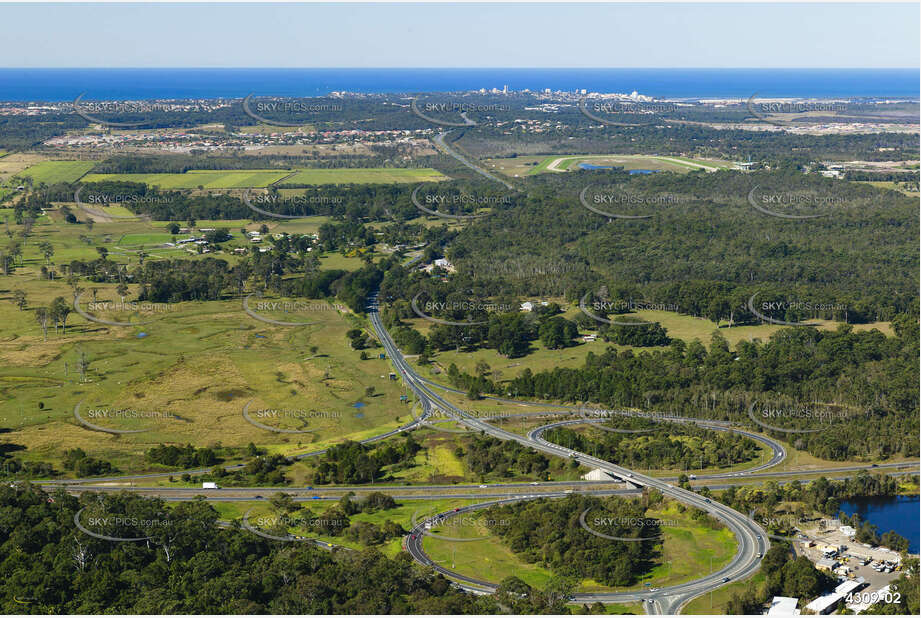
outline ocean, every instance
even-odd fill
[[[0,101],[71,101],[83,92],[87,100],[240,98],[252,93],[263,96],[322,96],[334,91],[369,93],[455,92],[478,89],[543,90],[613,92],[628,93],[633,91],[660,98],[684,99],[705,98],[747,98],[756,93],[762,98],[776,97],[853,98],[919,98],[919,72],[915,69],[467,69],[284,69],[261,68],[205,69],[198,68],[140,69],[134,68],[100,69],[67,68],[59,69],[30,69],[0,68]]]

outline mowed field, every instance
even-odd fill
[[[534,372],[549,371],[558,367],[581,367],[589,351],[601,355],[609,346],[619,350],[631,350],[635,353],[665,348],[646,348],[620,345],[603,341],[600,337],[589,343],[576,338],[571,346],[558,351],[546,348],[540,340],[532,341],[530,352],[524,357],[512,359],[499,355],[495,349],[479,349],[472,352],[444,351],[435,353],[432,357],[435,365],[419,366],[420,373],[437,376],[439,372],[454,363],[463,371],[474,375],[477,363],[481,361],[487,363],[493,371],[492,379],[501,381],[513,379],[527,367]],[[718,324],[707,319],[668,311],[640,310],[626,315],[651,322],[659,322],[667,331],[669,337],[681,339],[689,343],[696,339],[709,348],[712,334],[719,333],[733,347],[741,341],[768,340],[771,335],[787,327],[781,325],[767,324],[728,327],[726,322]],[[891,325],[887,322],[852,325],[855,331],[876,329],[888,336],[892,336]],[[547,299],[552,302],[558,302],[564,309],[563,317],[572,320],[582,314],[579,308],[567,305],[563,299]],[[420,318],[405,320],[425,336],[433,324]],[[826,330],[835,330],[842,323],[824,320],[810,320],[820,324],[819,328]],[[595,331],[581,330],[580,334],[591,334]]]
[[[454,508],[475,504],[479,500],[449,499],[440,500],[414,500],[398,503],[396,508],[376,511],[372,513],[358,513],[348,516],[351,523],[362,522],[380,525],[389,520],[401,525],[407,531],[417,522],[428,516]],[[286,523],[292,524],[285,529],[288,533],[300,535],[355,549],[364,549],[361,544],[341,536],[330,536],[319,534],[315,526],[310,525],[312,519],[317,518],[330,508],[334,507],[336,503],[326,500],[312,502],[303,502],[298,504],[303,508],[288,516]],[[268,503],[260,501],[226,503],[211,503],[224,520],[241,520],[243,515],[248,512],[248,520],[251,526],[271,534],[279,535],[285,533],[280,530],[271,530],[273,524],[280,521],[279,515]],[[402,538],[395,538],[382,545],[376,546],[385,554],[392,557],[402,550]]]
[[[500,172],[511,177],[517,177],[543,173],[579,170],[579,163],[601,166],[612,166],[621,167],[627,170],[650,170],[669,171],[682,173],[698,169],[710,171],[733,167],[733,163],[726,161],[669,156],[625,155],[609,154],[607,155],[575,155],[531,156],[495,159],[488,159],[483,162],[487,169]]]
[[[693,580],[710,571],[711,558],[714,571],[719,569],[733,557],[736,547],[734,537],[727,528],[714,530],[692,519],[690,511],[681,511],[676,503],[670,501],[659,508],[647,511],[646,516],[658,518],[668,524],[661,528],[665,541],[658,546],[658,556],[654,558],[655,566],[633,586],[612,588],[589,579],[581,581],[577,587],[578,592],[618,591],[637,590],[649,586],[663,587]],[[551,570],[539,564],[529,564],[512,552],[498,536],[490,534],[489,530],[478,522],[485,517],[482,511],[454,524],[450,519],[442,526],[431,530],[436,534],[457,538],[481,540],[453,541],[427,536],[423,542],[424,549],[436,563],[465,575],[497,583],[510,576],[517,576],[531,586],[543,588],[554,575]]]
[[[306,185],[377,183],[382,184],[436,181],[448,180],[450,179],[433,168],[354,168],[350,169],[303,169],[284,181],[281,185],[291,184]]]
[[[118,181],[144,183],[150,186],[157,186],[163,189],[195,189],[199,187],[208,189],[231,188],[257,188],[266,187],[292,174],[294,170],[190,170],[184,173],[140,174],[89,174],[82,179],[87,183],[109,181]]]
[[[20,177],[31,177],[35,185],[41,184],[70,183],[75,182],[89,172],[96,164],[91,161],[43,161],[25,169],[16,175]]]
[[[252,170],[190,170],[184,173],[168,174],[87,174],[82,181],[87,183],[109,181],[137,182],[166,189],[195,189],[200,187],[210,189],[264,188],[277,183],[281,186],[288,185],[365,184],[375,183],[382,184],[449,180],[446,176],[431,168],[404,169],[398,168],[356,168],[352,169]]]

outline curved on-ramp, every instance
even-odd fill
[[[396,369],[420,400],[444,410],[459,422],[502,440],[512,440],[541,452],[570,459],[605,471],[619,478],[630,478],[630,482],[641,487],[654,488],[669,497],[707,512],[721,521],[732,531],[738,542],[737,552],[731,561],[719,571],[688,583],[672,586],[653,592],[598,593],[590,595],[580,595],[574,600],[633,602],[640,600],[651,602],[653,609],[667,611],[705,592],[730,581],[746,577],[758,570],[762,557],[770,545],[765,531],[744,515],[724,505],[661,480],[634,472],[612,463],[541,440],[519,435],[493,426],[470,415],[434,393],[405,360],[384,326],[379,314],[377,300],[376,296],[369,298],[368,315],[373,327]],[[426,557],[423,564],[434,566]],[[443,573],[445,567],[438,567]]]

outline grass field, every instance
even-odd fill
[[[41,162],[47,159],[44,156],[32,153],[24,153],[18,152],[16,153],[10,153],[0,159],[0,183],[5,182],[13,176],[17,175],[24,170]]]
[[[759,586],[765,582],[765,575],[760,571],[748,579],[729,583],[694,599],[680,609],[680,613],[691,615],[725,615],[728,602],[734,594],[741,594],[751,584]]]
[[[208,189],[247,188],[261,188],[266,187],[292,174],[293,170],[190,170],[184,173],[176,174],[163,173],[147,174],[89,174],[82,179],[86,183],[109,181],[119,181],[144,183],[150,186],[157,186],[164,190],[175,189],[194,189],[200,187]]]
[[[474,374],[477,362],[486,362],[493,371],[492,379],[509,380],[515,377],[527,367],[533,372],[552,370],[557,367],[581,367],[588,353],[602,354],[609,346],[618,350],[631,350],[635,353],[663,348],[642,348],[609,343],[599,338],[592,342],[585,342],[580,339],[574,340],[574,345],[562,350],[548,350],[539,340],[531,342],[531,351],[524,357],[512,359],[499,355],[495,349],[481,349],[471,352],[445,351],[434,354],[432,358],[435,364],[418,368],[421,373],[436,377],[454,362],[461,370]],[[728,327],[728,323],[716,323],[707,319],[668,311],[640,310],[629,315],[653,322],[658,322],[667,329],[668,336],[690,342],[696,339],[709,348],[712,334],[719,333],[733,347],[741,341],[750,341],[756,339],[767,341],[771,335],[787,327],[771,324]],[[852,325],[855,331],[876,329],[888,336],[893,335],[889,322]],[[581,313],[578,307],[567,306],[562,299],[546,299],[558,303],[564,310],[563,316],[573,320]],[[406,321],[425,335],[432,326],[431,322],[419,318]],[[840,323],[829,321],[815,320],[824,330],[835,330]],[[585,334],[591,331],[581,331]]]
[[[349,169],[303,169],[281,183],[280,186],[289,185],[359,184],[376,183],[380,184],[399,183],[407,183],[448,180],[448,178],[436,170],[429,168],[353,168]]]
[[[920,193],[916,190],[912,190],[907,188],[905,183],[889,181],[856,181],[862,184],[868,184],[880,188],[894,190],[910,196],[917,197]]]
[[[463,458],[456,455],[455,450],[459,447],[465,447],[465,436],[474,435],[474,432],[448,433],[432,428],[423,428],[415,431],[413,435],[426,449],[416,455],[414,467],[394,472],[393,475],[398,483],[426,484],[471,483],[487,482],[494,485],[498,483],[516,483],[547,480],[558,481],[568,481],[579,480],[580,475],[589,470],[580,466],[572,467],[566,462],[558,458],[551,458],[549,467],[544,475],[535,473],[529,474],[512,473],[508,476],[500,476],[496,474],[480,475],[469,469]],[[451,431],[463,431],[465,428],[454,423],[437,423],[439,429]],[[401,421],[408,422],[412,414],[418,416],[420,408],[414,407]]]
[[[529,156],[510,158],[488,159],[483,162],[487,169],[501,172],[506,175],[512,177],[545,173],[579,170],[578,164],[583,162],[601,166],[615,166],[630,170],[647,169],[677,172],[681,173],[697,169],[732,168],[733,164],[727,161],[668,156],[624,155],[610,154],[606,155],[579,155]]]
[[[261,322],[243,312],[240,300],[181,303],[154,307],[156,311],[135,315],[129,311],[95,310],[97,316],[118,321],[156,320],[136,327],[108,326],[86,320],[74,312],[68,317],[66,334],[50,328],[46,342],[34,317],[35,306],[48,306],[55,296],[72,297],[64,280],[43,281],[30,269],[18,269],[0,288],[0,396],[4,401],[0,417],[0,426],[9,427],[5,440],[29,448],[16,456],[55,463],[57,469],[64,449],[80,447],[126,472],[148,468],[142,454],[153,445],[165,443],[242,447],[251,441],[273,452],[297,452],[344,439],[365,437],[398,425],[398,418],[407,416],[406,406],[399,403],[400,385],[386,378],[390,361],[374,358],[364,361],[348,346],[345,332],[364,321],[316,300],[281,299],[301,303],[295,311],[253,310],[264,318],[295,322],[314,322],[308,327],[288,327]],[[263,409],[290,411],[266,424],[305,432],[290,434],[266,431],[248,423],[242,416],[243,405],[252,399],[251,413]],[[95,424],[118,430],[142,429],[146,432],[116,436],[93,431],[77,424],[73,410],[80,403],[83,416]],[[119,302],[113,284],[88,284],[83,306],[92,301],[91,289],[96,290],[98,301]],[[126,415],[90,420],[87,410],[129,410],[138,417]],[[10,300],[13,289],[25,291],[28,305],[22,312]],[[75,368],[82,352],[89,364],[84,382]],[[135,300],[138,288],[132,285],[126,300]]]
[[[736,549],[734,537],[727,528],[714,530],[693,520],[688,511],[682,512],[677,503],[670,502],[661,508],[647,511],[647,517],[654,517],[670,523],[663,527],[664,541],[660,547],[660,555],[654,559],[656,565],[635,586],[619,588],[605,587],[591,580],[583,580],[577,589],[582,592],[622,590],[635,590],[650,586],[662,587],[695,579],[710,571],[711,559],[713,569],[717,570],[731,559]],[[427,536],[424,540],[424,549],[435,562],[461,573],[496,583],[513,574],[535,588],[543,588],[554,574],[550,570],[537,564],[526,563],[513,553],[498,537],[490,535],[485,527],[478,525],[474,516],[467,524],[445,526],[444,530],[434,528],[433,532],[457,538],[487,538],[476,541],[458,542]]]
[[[43,183],[48,185],[58,183],[70,183],[75,182],[89,172],[96,164],[91,161],[43,161],[27,168],[18,174],[19,177],[31,177],[35,185]]]
[[[377,511],[373,513],[359,513],[349,516],[350,522],[365,522],[380,525],[389,520],[399,524],[407,531],[411,529],[414,520],[418,521],[429,515],[478,502],[478,500],[452,499],[440,500],[413,500],[400,503],[393,509]],[[224,520],[241,519],[244,513],[251,509],[249,520],[254,527],[258,527],[256,518],[274,516],[272,505],[262,501],[211,503]],[[364,549],[361,544],[339,536],[331,536],[318,534],[308,526],[292,526],[287,530],[293,534],[297,534],[356,549]],[[321,515],[336,504],[330,501],[298,502],[302,509],[290,515],[291,519],[310,519]],[[402,538],[396,538],[381,546],[377,546],[382,552],[391,557],[402,551]],[[266,493],[266,497],[270,497],[273,493]]]
[[[89,174],[83,178],[83,182],[120,181],[143,183],[163,189],[195,189],[199,187],[207,189],[263,188],[276,183],[283,185],[292,184],[305,185],[415,182],[447,180],[439,171],[428,168],[411,169],[393,168],[357,168],[353,169],[253,170],[192,170],[179,174]]]

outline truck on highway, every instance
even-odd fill
[[[220,487],[214,482],[203,482],[202,485],[202,489],[220,489]]]

